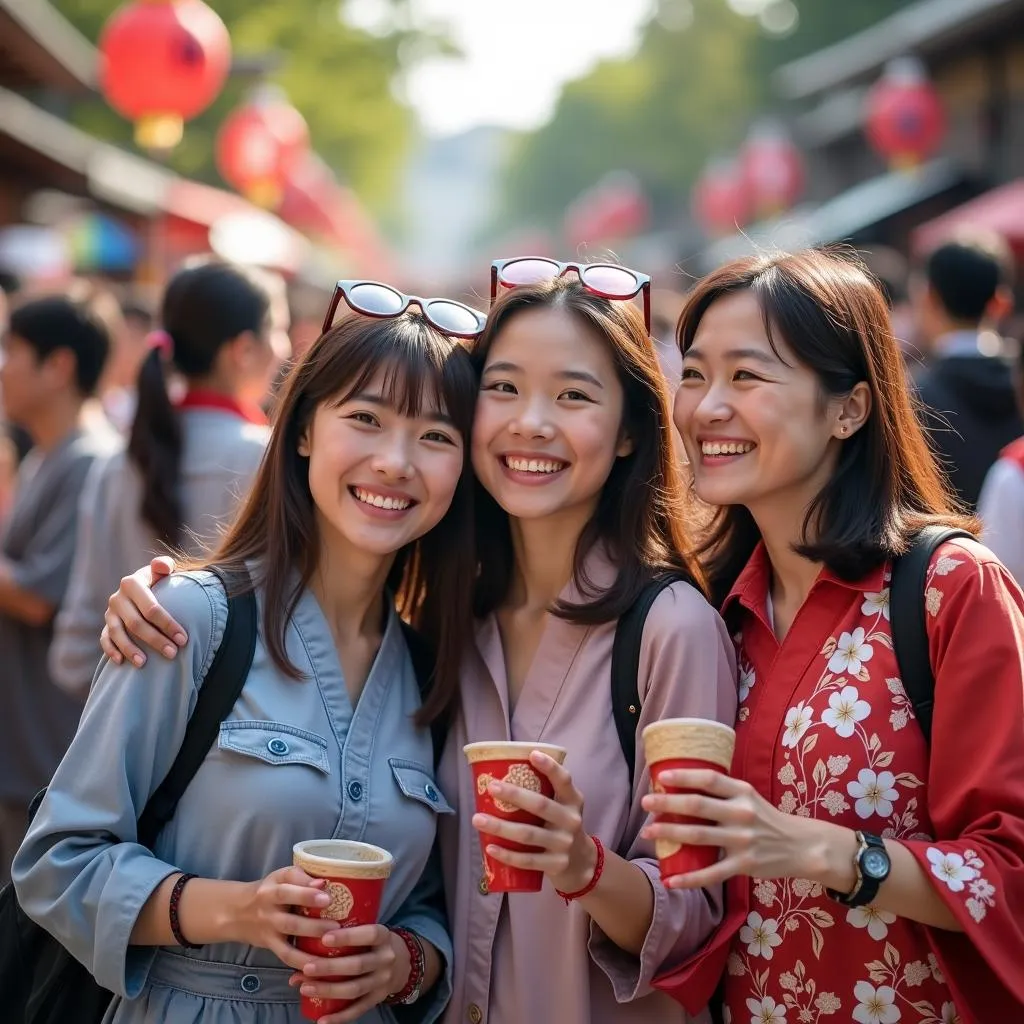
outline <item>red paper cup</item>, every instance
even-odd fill
[[[533,767],[528,758],[533,751],[543,752],[561,764],[567,753],[565,749],[551,744],[507,741],[469,743],[463,749],[473,773],[477,812],[508,821],[542,826],[542,819],[511,804],[494,798],[487,788],[491,781],[501,781],[553,797],[553,788],[548,778]],[[537,848],[516,843],[500,837],[480,833],[486,881],[490,892],[537,892],[542,889],[543,872],[511,867],[490,857],[486,848],[491,845],[522,852],[534,852]]]
[[[332,902],[324,909],[301,907],[295,909],[304,916],[334,919],[344,928],[377,923],[384,886],[392,870],[393,856],[384,849],[367,844],[348,840],[332,839],[300,842],[293,847],[293,863],[312,877],[326,879],[326,890]],[[317,998],[300,995],[300,1012],[305,1019],[315,1021],[325,1015],[339,1012],[351,1004],[351,1000]],[[320,957],[337,957],[364,952],[366,947],[351,947],[344,950],[324,946],[318,938],[297,936],[294,943],[301,951]],[[343,976],[322,979],[328,981],[342,981]]]
[[[699,719],[668,719],[647,725],[642,736],[651,778],[651,791],[659,793],[686,794],[694,791],[664,784],[660,779],[664,772],[680,769],[708,769],[722,773],[730,772],[736,734],[733,729],[716,721]],[[662,880],[712,866],[719,858],[719,848],[708,846],[686,846],[660,838],[655,844]],[[709,824],[702,819],[667,813],[656,815],[655,821],[677,824]]]

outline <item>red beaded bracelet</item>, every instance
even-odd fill
[[[426,960],[425,953],[420,937],[406,928],[396,927],[390,930],[402,939],[406,946],[410,957],[410,972],[406,984],[401,990],[386,997],[385,1003],[391,1005],[407,1005],[419,998],[425,974]]]
[[[565,893],[556,889],[557,894],[562,897],[566,904],[584,897],[594,890],[598,883],[603,872],[605,860],[605,853],[603,845],[597,836],[591,834],[590,838],[596,846],[597,858],[593,874],[589,883],[577,892],[571,893]]]
[[[191,949],[200,949],[202,945],[190,943],[184,936],[180,927],[179,912],[179,905],[182,893],[186,883],[197,876],[193,874],[183,873],[177,879],[172,889],[169,902],[169,917],[171,932],[180,947]]]

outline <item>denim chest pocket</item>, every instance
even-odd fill
[[[317,734],[288,725],[270,721],[230,721],[221,724],[218,742],[219,749],[258,759],[270,765],[309,765],[326,775],[330,774],[327,740]]]
[[[443,795],[431,771],[419,763],[399,758],[391,757],[388,761],[397,785],[404,795],[426,806],[438,814],[452,814],[454,810]]]

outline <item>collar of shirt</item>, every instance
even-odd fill
[[[735,602],[764,621],[766,626],[772,627],[767,619],[771,577],[771,565],[765,545],[761,540],[723,603],[722,614],[726,615],[731,605]],[[822,567],[808,596],[821,586],[833,586],[856,592],[879,593],[886,584],[885,575],[888,567],[887,563],[882,563],[870,571],[861,579],[853,581],[842,579],[826,566]]]
[[[268,421],[264,412],[256,404],[243,402],[225,394],[204,389],[189,389],[178,404],[178,409],[198,409],[217,410],[227,412],[255,425],[266,425]]]
[[[934,344],[934,354],[939,357],[951,357],[978,356],[983,354],[979,347],[978,330],[957,330],[939,337]]]

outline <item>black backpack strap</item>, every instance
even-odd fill
[[[611,666],[611,694],[613,715],[623,755],[627,765],[631,786],[635,776],[636,754],[636,735],[641,709],[638,685],[638,678],[643,630],[650,608],[663,590],[674,583],[685,580],[685,576],[668,574],[653,579],[646,584],[634,604],[618,620],[614,639]]]
[[[943,543],[958,537],[976,539],[964,530],[937,526],[923,527],[906,553],[893,561],[890,588],[890,617],[894,651],[902,682],[926,741],[930,742],[935,686],[928,641],[925,590],[927,575],[934,553]]]
[[[139,820],[138,841],[151,849],[163,826],[171,819],[180,800],[217,738],[221,724],[230,712],[243,689],[253,661],[257,634],[257,608],[255,595],[247,575],[233,572],[230,577],[218,569],[213,569],[224,583],[228,598],[228,612],[224,635],[200,689],[195,708],[188,722],[182,744],[168,773],[150,798]]]
[[[419,688],[421,700],[425,700],[434,679],[436,668],[436,661],[434,653],[430,646],[418,632],[404,620],[400,620],[403,633]],[[447,733],[447,718],[434,719],[430,726],[432,738],[435,768],[439,765]]]

